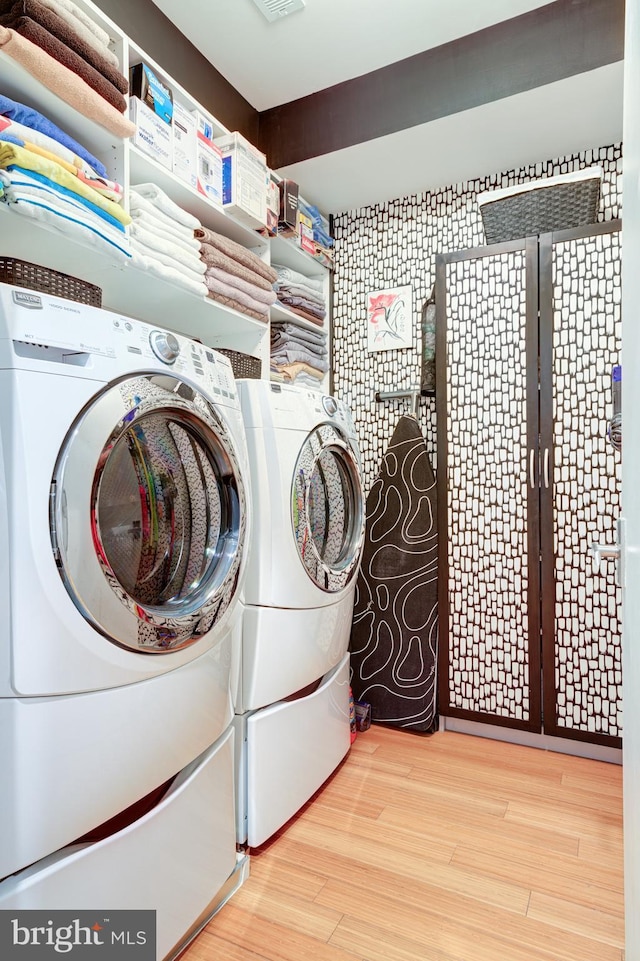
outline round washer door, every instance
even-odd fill
[[[357,458],[348,440],[332,424],[322,424],[305,439],[296,464],[292,489],[292,519],[295,543],[305,570],[314,583],[325,592],[338,592],[346,587],[357,572],[364,540],[364,506],[360,473]]]
[[[113,383],[87,405],[70,429],[59,456],[53,476],[50,511],[52,542],[60,574],[73,602],[88,622],[114,643],[140,652],[159,653],[179,650],[195,643],[220,620],[236,594],[246,528],[246,496],[234,445],[225,424],[203,394],[175,376],[160,374],[141,374]]]

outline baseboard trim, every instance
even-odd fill
[[[571,739],[540,734],[470,721],[452,717],[445,717],[441,715],[439,729],[493,739],[549,751],[622,765],[622,749],[609,747]]]

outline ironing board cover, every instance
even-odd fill
[[[383,458],[380,471],[366,500],[366,529],[362,565],[357,582],[350,644],[353,694],[355,698],[370,703],[372,721],[421,731],[433,729],[436,719],[437,591],[438,568],[435,479],[423,437],[416,419],[410,416],[401,416]]]

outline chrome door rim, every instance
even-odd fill
[[[364,501],[358,459],[350,443],[333,424],[321,424],[310,433],[301,447],[297,460],[291,489],[292,527],[297,550],[306,573],[317,587],[327,593],[335,593],[345,589],[359,569],[364,541],[365,525]],[[317,468],[321,457],[328,453],[334,453],[340,461],[346,464],[345,474],[348,478],[352,496],[352,516],[347,519],[348,535],[343,539],[347,547],[342,553],[345,560],[336,564],[327,564],[317,549],[311,530],[309,504],[311,493],[311,478]],[[313,446],[313,440],[318,437],[318,446],[302,470],[300,466],[305,450]],[[296,509],[299,515],[298,529],[302,528],[306,534],[302,546],[296,534]],[[299,490],[302,473],[304,477],[303,492]]]
[[[196,642],[220,620],[236,593],[246,533],[246,495],[234,443],[222,419],[198,388],[171,374],[141,373],[124,377],[110,385],[86,405],[68,433],[54,469],[50,513],[53,540],[60,575],[76,607],[90,624],[115,644],[141,652],[160,653],[182,649]],[[97,513],[100,485],[110,453],[131,428],[150,414],[164,414],[195,436],[226,482],[224,493],[231,513],[229,530],[214,568],[209,567],[203,584],[180,609],[173,612],[139,602],[124,589],[110,563],[102,541]],[[68,523],[71,509],[75,523]]]

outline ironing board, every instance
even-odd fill
[[[435,479],[420,427],[415,417],[406,415],[400,418],[384,455],[379,474],[366,500],[366,530],[362,566],[357,582],[350,646],[353,694],[355,698],[370,703],[372,722],[423,731],[433,730],[436,720],[437,592],[438,565]]]

